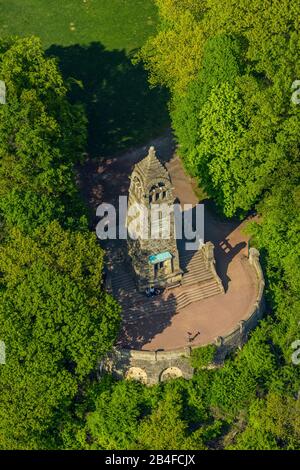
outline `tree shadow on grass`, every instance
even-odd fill
[[[154,136],[169,124],[167,108],[167,102],[168,96],[166,90],[158,89],[150,89],[147,80],[147,75],[141,64],[133,65],[130,57],[122,50],[106,50],[102,43],[94,42],[87,46],[75,45],[65,47],[53,44],[47,51],[47,55],[58,58],[59,66],[64,78],[68,82],[70,89],[69,95],[71,102],[83,104],[87,112],[89,133],[88,144],[88,151],[91,157],[102,155],[111,155],[142,142]]]

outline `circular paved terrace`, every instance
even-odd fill
[[[221,294],[195,302],[178,312],[167,317],[159,318],[155,315],[141,319],[136,322],[124,323],[117,343],[124,348],[148,350],[172,350],[187,346],[203,345],[212,342],[219,336],[225,336],[236,327],[239,322],[248,318],[252,310],[257,294],[258,286],[255,272],[248,262],[247,236],[242,232],[246,222],[224,222],[216,216],[206,202],[205,207],[205,241],[212,241],[215,247],[216,269],[225,289],[225,294]],[[80,170],[80,182],[83,193],[91,208],[94,229],[97,221],[95,217],[97,207],[102,201],[117,204],[119,195],[127,194],[129,183],[128,177],[131,173],[133,165],[146,155],[150,145],[154,145],[161,160],[165,162],[170,174],[174,187],[174,196],[178,198],[181,204],[189,203],[194,205],[199,202],[192,188],[196,185],[191,178],[185,174],[180,159],[176,155],[171,134],[169,132],[162,137],[153,140],[147,145],[112,158],[103,158],[100,163],[88,160]],[[116,243],[106,242],[105,247],[109,253],[115,251]],[[161,296],[161,302],[175,291],[171,289]]]

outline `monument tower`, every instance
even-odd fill
[[[139,289],[143,290],[149,287],[159,286],[164,287],[178,284],[183,276],[179,264],[179,256],[176,242],[173,187],[167,170],[157,157],[154,147],[150,147],[148,155],[138,163],[134,167],[130,180],[127,223],[129,233],[133,234],[137,209],[144,213],[144,219],[140,218],[140,225],[133,238],[128,237],[128,252],[130,256]]]

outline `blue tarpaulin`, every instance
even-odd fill
[[[172,259],[172,256],[170,252],[166,251],[158,254],[149,256],[149,262],[152,264],[156,264],[164,261],[170,259]]]

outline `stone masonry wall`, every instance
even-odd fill
[[[170,351],[151,351],[120,349],[115,348],[111,353],[101,364],[100,369],[112,372],[116,377],[123,378],[130,378],[140,380],[149,386],[171,378],[181,377],[188,379],[192,377],[194,371],[190,364],[190,357],[193,347],[189,346],[188,347]],[[249,332],[256,326],[258,321],[262,318],[264,311],[265,304],[264,299],[264,279],[259,260],[259,252],[254,248],[250,248],[249,253],[249,262],[253,267],[257,276],[258,287],[256,300],[248,319],[240,322],[233,331],[229,332],[226,336],[216,338],[215,342],[217,349],[215,360],[216,361],[208,367],[217,367],[222,363],[229,352],[243,345],[247,340]]]

